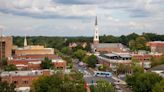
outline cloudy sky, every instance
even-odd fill
[[[100,35],[106,34],[107,35],[123,35],[135,32],[140,34],[144,32],[151,32],[160,34],[164,34],[164,0],[0,0],[0,28],[3,32],[4,35],[34,35],[39,36],[37,35],[56,36],[92,36],[94,32],[94,26],[95,16],[98,16],[98,21],[99,31]]]

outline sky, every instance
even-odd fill
[[[95,16],[97,16],[98,20],[99,34],[102,35],[106,34],[107,35],[116,35],[114,36],[126,35],[134,32],[140,34],[144,32],[155,33],[160,34],[164,34],[164,0],[0,0],[0,30],[3,30],[3,34],[6,35],[22,36],[26,35],[33,36],[93,36],[94,32],[94,28]]]

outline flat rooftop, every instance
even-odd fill
[[[25,71],[7,71],[1,72],[0,76],[2,77],[15,76],[38,76],[43,75],[43,72],[45,71],[49,71],[51,73],[54,71],[50,70],[46,69],[46,70],[39,70]]]

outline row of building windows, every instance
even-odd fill
[[[24,81],[20,82],[22,81],[13,81],[14,84],[20,84],[18,83],[26,84],[30,83],[26,80]]]

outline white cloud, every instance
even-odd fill
[[[60,17],[86,17],[93,16],[95,15],[95,11],[92,10],[95,8],[89,5],[84,5],[86,6],[80,5],[69,5],[57,4],[53,2],[51,1],[53,0],[11,0],[9,1],[3,0],[1,1],[0,2],[0,6],[1,6],[0,8],[1,12],[9,12],[13,14],[26,16],[42,18],[47,17],[45,18],[51,17],[49,18]]]
[[[149,32],[149,31],[153,32],[158,31],[158,33],[163,33],[164,26],[161,24],[164,24],[164,0],[0,0],[0,24],[5,26],[8,34],[18,34],[22,35],[27,29],[29,27],[34,30],[28,32],[34,35],[43,34],[47,35],[51,34],[58,35],[56,34],[65,35],[69,35],[67,34],[74,35],[92,35],[93,31],[94,20],[94,16],[98,14],[98,22],[100,29],[102,33],[101,34],[107,33],[108,34],[125,34],[129,32],[136,32],[140,33],[144,31]]]

